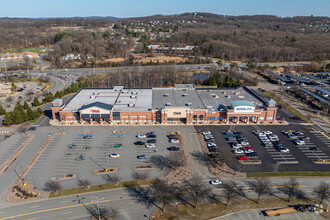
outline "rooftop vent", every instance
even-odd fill
[[[97,91],[93,92],[93,95],[99,95],[99,93],[100,92]]]
[[[135,99],[138,97],[136,95],[132,95],[131,97],[130,95],[130,98]]]
[[[166,106],[171,106],[171,103],[166,103]]]
[[[131,94],[137,94],[137,92],[136,91],[132,91]]]
[[[186,106],[192,106],[192,103],[187,103]]]
[[[127,107],[134,107],[136,105],[132,103],[131,103],[127,105],[129,106]]]
[[[182,94],[183,97],[185,97],[189,95],[185,93],[186,94]]]
[[[165,94],[162,96],[166,97],[169,97],[169,94]]]
[[[97,97],[93,95],[94,96],[90,96],[90,99],[95,99]]]

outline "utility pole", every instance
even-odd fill
[[[99,202],[98,195],[96,195],[97,200],[98,212],[98,220],[100,220],[100,211]]]

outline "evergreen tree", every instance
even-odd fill
[[[29,116],[28,115],[24,109],[21,109],[20,112],[22,120],[22,122],[25,122],[29,120]]]
[[[15,108],[15,110],[24,110],[23,104],[22,106],[20,103],[21,102],[17,102]]]
[[[40,103],[37,97],[35,97],[33,101],[33,106],[39,106],[40,104]]]
[[[27,102],[25,101],[23,105],[23,107],[26,111],[29,107],[29,106]]]
[[[3,122],[5,125],[9,125],[13,124],[13,121],[11,112],[7,112],[6,114],[5,112],[5,117]]]
[[[6,111],[3,107],[1,103],[0,106],[0,115],[2,115],[6,114]]]
[[[21,117],[21,112],[19,110],[15,110],[9,114],[11,114],[11,117],[14,124],[19,124],[23,122],[22,115]]]
[[[36,110],[40,116],[41,115],[43,114],[43,110],[39,108]]]
[[[37,115],[35,111],[34,111],[30,108],[27,109],[27,114],[29,118],[29,120],[34,120],[35,119]]]

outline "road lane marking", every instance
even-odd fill
[[[24,216],[32,215],[34,214],[43,213],[47,212],[60,210],[65,209],[71,208],[78,207],[86,205],[89,205],[97,203],[98,202],[92,202],[94,203],[89,203],[79,204],[67,206],[54,208],[42,210],[28,213],[21,214],[13,216],[5,217],[4,218],[0,218],[0,220],[4,220],[9,219],[16,218]],[[105,200],[103,201],[99,201],[99,203],[106,203],[111,201],[109,200]]]
[[[65,203],[69,201],[67,201],[60,201],[60,203]]]
[[[66,215],[64,214],[71,214],[73,212],[69,211],[71,212],[66,212],[60,214]]]
[[[37,208],[41,206],[39,205],[35,205],[37,206],[32,206],[29,208]]]

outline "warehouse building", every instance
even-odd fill
[[[238,123],[255,123],[272,122],[276,121],[277,106],[275,100],[269,99],[264,103],[252,95],[247,88],[240,87],[233,89],[196,89],[194,85],[190,84],[177,84],[172,88],[131,89],[120,86],[116,86],[110,89],[104,88],[81,89],[67,104],[63,105],[62,100],[58,99],[54,100],[52,109],[53,119],[59,120],[63,125],[76,123],[85,124],[228,124],[229,122]]]

